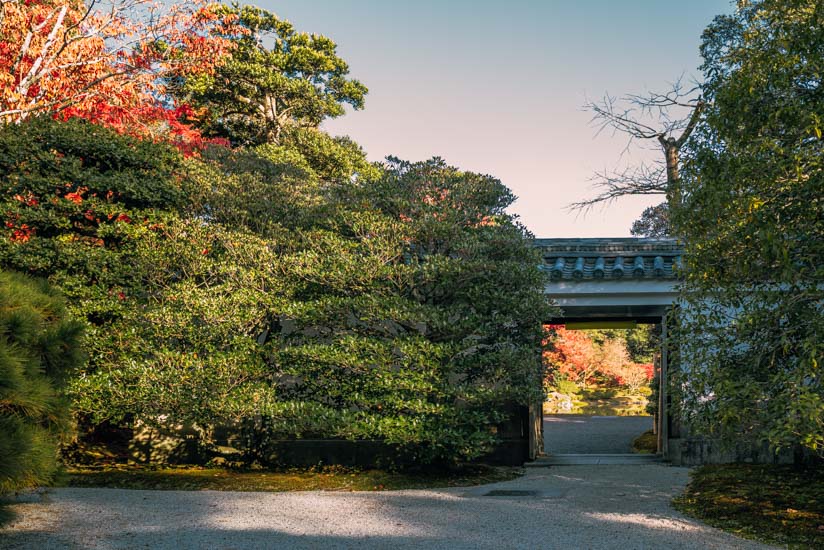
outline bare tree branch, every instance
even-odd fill
[[[702,113],[706,105],[704,101],[699,98],[698,102],[695,105],[686,127],[679,138],[676,141],[676,146],[680,149],[685,143],[696,127],[700,119]]]
[[[679,77],[665,93],[651,92],[644,95],[626,95],[619,99],[606,95],[598,102],[587,102],[584,108],[593,113],[592,124],[598,128],[596,135],[607,130],[627,136],[628,140],[624,153],[639,140],[657,140],[664,154],[664,161],[651,166],[644,164],[612,172],[595,173],[593,187],[599,191],[593,198],[573,203],[566,208],[570,210],[588,211],[597,204],[608,204],[622,196],[662,194],[667,196],[668,201],[680,201],[679,177],[680,152],[700,121],[705,105],[697,85],[687,88]]]
[[[608,204],[623,196],[634,195],[658,195],[665,194],[667,190],[666,168],[662,164],[651,166],[642,163],[638,166],[631,167],[619,172],[598,172],[592,179],[594,183],[593,187],[601,191],[595,197],[568,205],[567,209],[571,211],[589,211],[595,206],[601,204]]]

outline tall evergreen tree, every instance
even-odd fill
[[[367,88],[357,80],[347,78],[349,71],[347,63],[337,55],[335,42],[325,36],[296,31],[291,23],[280,19],[274,14],[255,6],[225,7],[226,15],[238,16],[237,23],[246,33],[231,35],[236,46],[224,63],[213,73],[188,76],[182,88],[181,99],[205,110],[206,115],[202,122],[208,135],[229,139],[234,145],[254,145],[280,142],[284,131],[296,128],[315,128],[325,119],[343,115],[346,104],[358,109],[363,108]]]
[[[695,141],[695,154],[685,171],[684,202],[671,211],[677,233],[685,238],[689,263],[684,297],[686,305],[681,321],[684,379],[683,412],[690,424],[706,433],[766,441],[777,448],[802,446],[824,455],[824,383],[821,372],[824,331],[824,193],[824,139],[822,133],[824,114],[824,4],[818,0],[756,0],[740,2],[735,15],[718,17],[705,31],[702,49],[705,77],[706,121]]]

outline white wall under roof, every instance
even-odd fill
[[[545,288],[545,294],[562,309],[564,316],[578,318],[619,317],[631,318],[660,316],[676,300],[678,280],[612,280],[594,280],[578,281],[562,280],[549,282]]]

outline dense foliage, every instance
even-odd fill
[[[296,31],[290,23],[265,10],[251,6],[223,7],[223,16],[236,21],[242,32],[233,31],[235,48],[215,72],[201,72],[185,79],[179,94],[185,101],[205,110],[205,115],[200,123],[209,135],[228,139],[235,145],[253,145],[280,142],[282,131],[296,127],[317,127],[324,119],[343,116],[345,103],[357,109],[363,108],[367,88],[356,80],[347,78],[349,65],[336,54],[336,43],[324,36]]]
[[[670,237],[672,233],[669,220],[668,204],[664,202],[660,204],[646,208],[642,213],[641,217],[633,222],[630,231],[632,235],[637,237],[660,238]]]
[[[80,343],[81,325],[68,317],[63,300],[46,285],[12,273],[0,272],[0,494],[47,483],[57,469],[57,445],[63,435],[67,434],[71,423],[68,404],[58,391],[67,378],[82,362]]]
[[[65,117],[78,116],[117,128],[120,132],[154,138],[163,137],[188,148],[201,142],[199,132],[186,123],[194,113],[187,105],[172,103],[169,89],[181,80],[210,74],[234,45],[228,34],[243,35],[244,29],[235,25],[236,15],[224,11],[220,4],[197,0],[187,2],[158,4],[147,0],[114,0],[104,3],[97,0],[7,0],[0,5],[0,123],[16,123],[38,114],[58,114]]]
[[[270,441],[301,436],[381,440],[415,462],[471,460],[491,449],[506,405],[535,403],[541,398],[541,321],[552,314],[543,294],[543,276],[525,230],[505,210],[515,197],[491,176],[460,172],[442,161],[369,163],[359,146],[347,138],[333,138],[317,128],[323,119],[342,115],[345,103],[360,109],[367,88],[351,78],[331,39],[295,31],[291,25],[258,8],[171,4],[166,19],[140,1],[114,4],[109,16],[94,4],[4,3],[4,17],[18,24],[4,40],[52,63],[51,53],[60,52],[64,73],[52,69],[37,78],[40,87],[19,97],[23,110],[8,115],[0,132],[0,266],[43,277],[66,294],[68,309],[86,324],[87,362],[68,383],[74,409],[84,425],[105,422],[174,426],[193,424],[204,432],[227,423],[242,431],[248,457],[264,457]],[[31,71],[14,65],[11,73],[25,75],[3,83],[18,88]],[[203,142],[201,132],[234,144],[238,149]],[[53,50],[50,34],[72,46]],[[65,101],[49,102],[56,89],[64,89]],[[135,38],[121,47],[111,36]],[[119,74],[119,64],[136,69]]]
[[[824,53],[824,4],[814,0],[761,0],[741,3],[735,15],[718,17],[704,33],[703,52],[707,106],[706,119],[684,178],[684,204],[672,212],[677,233],[685,238],[689,263],[680,328],[682,384],[683,415],[698,432],[768,442],[776,448],[800,446],[824,455],[824,385],[821,374],[824,333],[824,220],[822,216],[824,140],[822,136]]]
[[[159,231],[165,215],[182,207],[184,200],[179,173],[181,161],[177,152],[168,146],[130,138],[79,119],[61,122],[38,117],[20,125],[0,128],[0,211],[4,234],[0,242],[0,261],[4,267],[43,277],[63,290],[73,311],[97,327],[121,317],[124,311],[146,294],[142,273],[132,260],[143,235]],[[90,340],[108,337],[105,330]]]
[[[504,211],[513,197],[495,178],[457,171],[438,160],[415,164],[394,160],[381,167],[369,164],[355,144],[306,128],[290,143],[235,151],[217,147],[186,160],[168,146],[135,140],[83,121],[34,120],[0,131],[0,164],[5,197],[1,210],[7,233],[0,245],[1,264],[46,277],[67,293],[72,311],[89,322],[89,364],[70,384],[76,411],[87,419],[172,424],[192,422],[204,427],[235,421],[249,430],[249,451],[254,455],[272,438],[315,436],[382,439],[419,461],[470,459],[489,449],[505,402],[530,403],[540,399],[540,320],[551,313],[542,293],[542,276],[524,230]]]

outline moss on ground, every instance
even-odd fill
[[[657,437],[652,430],[648,430],[633,440],[632,446],[632,450],[634,453],[645,454],[655,454],[657,451]]]
[[[101,487],[131,489],[176,490],[268,491],[273,492],[318,490],[341,491],[373,491],[468,486],[511,480],[522,474],[520,469],[473,465],[446,471],[396,472],[381,470],[360,470],[338,467],[329,467],[309,469],[288,469],[279,471],[222,469],[193,467],[155,468],[128,466],[97,468],[69,468],[58,480],[57,486],[78,487]]]
[[[684,494],[673,501],[677,509],[706,523],[743,537],[793,548],[824,548],[824,468],[798,469],[788,466],[734,464],[704,466],[692,471],[691,480]]]

